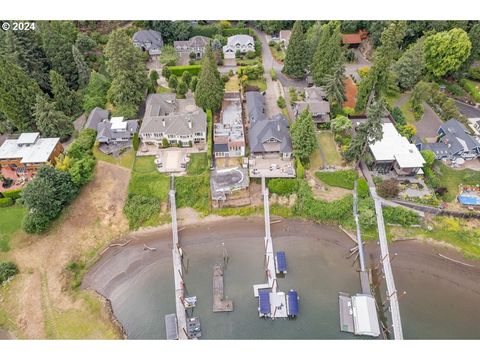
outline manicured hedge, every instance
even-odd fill
[[[315,174],[320,180],[328,185],[333,186],[344,188],[349,190],[353,190],[354,185],[354,181],[357,175],[355,171],[351,170],[339,170],[341,171],[327,172],[328,171],[320,172],[316,172]]]
[[[7,190],[2,192],[3,196],[6,198],[10,198],[14,200],[15,200],[21,197],[21,195],[22,189],[15,189],[13,190]]]
[[[169,66],[168,69],[172,72],[170,73],[176,76],[182,76],[185,71],[189,72],[192,75],[197,75],[199,74],[201,69],[201,65],[187,65],[183,66]]]
[[[222,34],[223,32],[223,36],[228,37],[235,35],[241,34],[248,35],[253,35],[253,30],[249,28],[226,28],[228,29],[223,29]]]
[[[16,264],[12,262],[1,262],[0,265],[0,285],[7,281],[10,278],[14,276],[19,272],[18,268]]]
[[[0,208],[4,207],[8,207],[13,205],[14,204],[14,200],[11,198],[0,198]]]
[[[212,132],[213,126],[213,115],[211,110],[207,109],[206,113],[207,117],[207,155],[209,167],[211,166],[212,157],[213,139],[213,130]]]
[[[272,179],[268,181],[268,187],[270,192],[273,193],[281,195],[289,195],[297,191],[298,187],[298,181],[295,179],[286,179],[278,178],[276,179]]]
[[[296,175],[297,179],[303,179],[305,175],[305,170],[303,165],[299,159],[296,159]]]
[[[214,35],[219,34],[220,30],[218,26],[212,25],[198,25],[192,28],[191,37],[196,36],[203,36],[207,37],[212,38]]]

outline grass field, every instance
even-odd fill
[[[225,83],[225,91],[239,91],[240,87],[239,81],[237,75],[233,76]]]
[[[444,200],[450,202],[455,200],[458,192],[458,188],[460,184],[469,185],[475,185],[480,184],[480,172],[468,169],[459,170],[453,169],[447,166],[440,162],[436,162],[435,166],[436,172],[440,181],[440,187],[446,187],[448,191],[444,196]]]
[[[135,158],[135,161],[128,189],[129,194],[152,196],[157,198],[162,201],[166,201],[169,188],[169,178],[165,175],[158,172],[155,166],[154,160],[155,156],[143,156]]]
[[[266,83],[265,79],[261,78],[263,79],[252,80],[248,80],[246,85],[258,87],[260,92],[266,91],[267,86]]]
[[[10,241],[14,233],[20,230],[23,219],[27,212],[26,208],[18,206],[10,206],[12,207],[0,208],[0,252],[8,252],[10,249]]]
[[[342,162],[342,158],[337,150],[333,135],[331,131],[323,131],[318,133],[317,134],[317,138],[319,146],[322,150],[326,160],[329,165],[341,166]]]
[[[187,170],[187,175],[199,175],[205,173],[208,169],[208,164],[207,153],[197,153],[195,154],[190,154],[190,162],[188,163]]]
[[[117,157],[105,154],[98,149],[98,147],[94,147],[93,152],[96,159],[127,168],[131,168],[135,157],[135,152],[132,148],[128,150],[119,156]]]

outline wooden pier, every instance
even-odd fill
[[[228,299],[224,299],[224,273],[222,265],[216,263],[213,268],[213,312],[224,312],[233,311],[233,301]]]
[[[169,192],[170,207],[172,222],[172,235],[173,241],[172,254],[174,274],[175,286],[176,317],[177,318],[178,334],[178,339],[183,340],[188,339],[187,332],[187,322],[184,299],[185,297],[185,288],[183,279],[181,250],[179,245],[178,234],[175,193],[173,180],[172,176],[171,183],[171,188]]]

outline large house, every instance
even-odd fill
[[[228,37],[227,44],[223,46],[223,50],[224,58],[235,58],[236,52],[238,51],[241,53],[246,53],[250,51],[255,51],[255,45],[254,38],[249,35],[240,34]]]
[[[40,167],[48,163],[55,164],[56,159],[63,151],[63,147],[60,142],[60,138],[41,138],[39,132],[33,133],[23,133],[16,139],[7,139],[0,147],[0,167],[9,169],[13,171],[18,175],[22,174],[30,176],[34,175]]]
[[[149,29],[151,30],[141,30],[136,32],[133,36],[133,42],[134,46],[138,47],[143,51],[148,51],[151,56],[159,55],[164,44],[161,34],[159,32]]]
[[[451,119],[441,125],[437,132],[438,136],[438,139],[437,143],[423,143],[418,137],[414,138],[414,141],[418,149],[423,150],[430,150],[434,152],[436,156],[436,159],[444,159],[455,160],[458,158],[468,160],[476,158],[480,156],[480,143],[475,137],[471,135],[467,128],[460,122],[454,119]]]
[[[408,139],[400,135],[392,123],[382,123],[383,138],[368,146],[374,160],[373,169],[381,173],[387,173],[393,170],[399,175],[404,176],[410,176],[422,173],[422,168],[425,164],[425,160],[416,146],[408,141]]]
[[[98,124],[107,119],[108,120],[110,116],[110,112],[107,110],[103,109],[99,107],[95,107],[90,113],[87,119],[85,126],[85,128],[93,129],[93,130],[97,131],[97,128]]]
[[[216,158],[227,157],[240,157],[245,156],[245,141],[242,117],[242,108],[241,104],[240,93],[236,92],[226,92],[222,105],[221,118],[221,122],[214,125],[214,154]]]
[[[279,33],[279,42],[282,43],[283,43],[284,47],[287,48],[289,43],[292,32],[291,30],[281,30]]]
[[[269,119],[265,115],[265,101],[263,96],[258,92],[247,92],[246,97],[246,104],[249,123],[249,141],[250,153],[253,155],[261,155],[278,154],[284,159],[290,159],[292,155],[292,144],[289,132],[288,121],[283,115],[278,114]]]
[[[97,125],[97,136],[96,140],[100,143],[110,144],[125,143],[129,142],[137,131],[138,127],[138,120],[125,120],[124,117],[113,117],[109,120],[105,119]]]
[[[326,93],[322,88],[318,87],[308,87],[304,89],[305,97],[304,101],[298,101],[295,106],[294,110],[296,117],[307,108],[312,114],[313,121],[317,124],[325,123],[330,121],[330,103],[326,99]]]
[[[145,143],[161,146],[163,139],[167,139],[170,144],[180,144],[187,146],[191,143],[198,143],[206,141],[207,124],[205,112],[200,108],[196,106],[193,99],[176,99],[176,95],[172,93],[165,93],[161,94],[150,94],[147,99],[145,115],[139,133],[139,137]]]
[[[178,53],[185,53],[189,54],[194,53],[197,59],[202,58],[205,51],[206,46],[210,43],[210,38],[203,36],[195,36],[185,41],[174,41],[174,47]]]

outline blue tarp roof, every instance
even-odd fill
[[[470,195],[463,194],[463,195],[458,196],[458,201],[463,205],[479,205],[480,207],[480,196]]]
[[[276,254],[277,263],[278,271],[282,272],[287,270],[287,268],[285,252],[281,251],[278,251]]]
[[[260,310],[258,311],[262,314],[270,314],[271,312],[270,299],[269,295],[269,291],[265,290],[259,290],[259,304]]]
[[[294,315],[294,316],[298,315],[299,312],[298,307],[298,295],[296,291],[294,290],[290,290],[288,294],[288,315]]]

